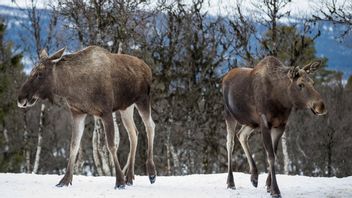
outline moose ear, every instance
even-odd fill
[[[297,67],[293,67],[289,69],[287,74],[288,78],[292,81],[291,82],[297,77],[298,77],[299,73],[299,68]]]
[[[47,49],[42,49],[40,53],[39,59],[40,57],[40,59],[44,59],[48,58],[48,54],[46,50]]]
[[[56,60],[61,58],[66,48],[65,47],[61,49],[56,52],[47,59],[51,60]]]
[[[320,60],[316,61],[315,61],[308,64],[302,68],[305,72],[309,74],[310,73],[312,73],[321,67],[322,63],[322,61]]]

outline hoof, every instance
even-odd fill
[[[228,182],[227,185],[227,189],[230,189],[235,190],[236,188],[234,182]]]
[[[121,184],[119,185],[115,185],[115,189],[116,189],[120,190],[125,189],[125,184]]]
[[[132,186],[133,185],[133,181],[129,181],[127,182],[126,183],[127,186]]]
[[[258,184],[258,180],[251,180],[252,185],[256,188],[257,188]]]
[[[279,194],[274,194],[276,195],[271,195],[272,198],[281,198],[281,195]]]
[[[236,189],[235,186],[233,175],[232,171],[231,173],[230,171],[227,177],[227,187],[228,189],[232,189],[232,190]]]
[[[269,186],[268,185],[266,190],[268,194],[269,193],[271,192],[271,187]]]
[[[251,175],[251,182],[253,186],[257,188],[258,184],[258,175]]]
[[[55,185],[57,186],[55,187],[61,187],[68,186],[70,184],[66,184],[60,183]],[[72,185],[71,182],[70,185]]]
[[[151,175],[153,176],[149,176],[149,179],[151,184],[155,183],[156,179],[156,175]]]
[[[64,178],[56,185],[56,187],[60,187],[72,185],[72,179],[71,181]]]
[[[227,182],[227,189],[230,189],[235,190],[236,188],[234,182]]]

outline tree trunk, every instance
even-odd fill
[[[108,151],[106,143],[104,131],[103,124],[101,119],[97,117],[94,117],[94,122],[95,122],[94,126],[93,137],[92,144],[93,142],[93,157],[97,172],[100,175],[112,175],[114,174],[113,170],[113,166],[111,157]]]
[[[4,159],[7,159],[9,152],[9,143],[8,132],[6,128],[3,129],[4,143]]]
[[[24,112],[24,119],[23,117],[24,121],[24,131],[23,135],[24,139],[24,148],[25,164],[25,168],[24,172],[29,173],[30,173],[30,164],[31,166],[30,159],[30,154],[29,139],[28,141],[29,137],[29,133],[27,127],[27,121],[26,112]]]
[[[283,154],[284,166],[284,174],[288,175],[289,173],[289,167],[290,161],[288,153],[287,143],[287,139],[286,132],[284,132],[282,136],[282,150]]]
[[[83,150],[83,146],[81,142],[78,154],[77,160],[75,164],[77,164],[74,168],[74,173],[77,174],[82,174],[83,172],[84,165]]]
[[[38,136],[38,140],[36,154],[33,169],[32,173],[36,174],[38,172],[40,157],[40,155],[42,147],[42,139],[43,123],[45,107],[45,104],[42,104],[41,107],[40,119],[39,123]]]
[[[100,123],[99,118],[94,117],[94,128],[92,140],[93,151],[93,155],[94,163],[96,168],[97,174],[101,176],[104,175],[102,171],[102,167],[100,159],[100,157],[98,149],[98,144],[99,134],[100,132],[97,130],[102,130],[102,127]]]
[[[174,147],[171,143],[170,146],[170,152],[173,160],[174,170],[176,170],[178,171],[174,174],[178,175],[182,174],[180,163],[179,158],[178,152],[176,152]]]
[[[114,128],[115,132],[115,143],[118,151],[120,141],[120,137],[119,130],[117,123],[116,112],[113,112],[112,116],[113,115]],[[113,161],[112,162],[113,164]]]

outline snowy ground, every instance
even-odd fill
[[[248,174],[236,173],[234,174],[237,190],[232,190],[226,189],[226,174],[201,175],[179,176],[166,177],[158,176],[155,184],[151,185],[146,176],[137,176],[133,186],[129,186],[124,190],[114,190],[114,177],[74,176],[73,185],[68,187],[58,188],[54,186],[61,178],[61,176],[55,175],[10,174],[0,173],[0,198],[26,198],[37,197],[64,198],[74,197],[95,198],[105,198],[112,197],[116,198],[135,197],[148,197],[157,198],[190,197],[194,198],[199,197],[203,198],[212,197],[248,198],[271,197],[266,192],[265,183],[266,175],[262,173],[259,177],[259,183],[258,188],[253,188],[250,182]],[[292,197],[296,198],[301,197],[319,198],[352,197],[352,176],[344,178],[324,178],[297,176],[278,175],[277,177],[283,198],[287,198]]]

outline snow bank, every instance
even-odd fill
[[[3,198],[28,198],[35,197],[66,198],[73,197],[96,198],[105,198],[116,197],[120,198],[143,197],[161,198],[188,197],[194,198],[199,197],[203,198],[212,197],[248,198],[271,197],[266,191],[265,182],[267,174],[260,174],[258,189],[251,186],[249,174],[236,173],[234,174],[237,190],[232,190],[226,189],[226,178],[227,174],[199,175],[181,176],[158,176],[155,184],[151,185],[146,176],[137,176],[133,186],[127,186],[125,190],[114,190],[114,177],[74,176],[72,186],[60,188],[54,186],[63,176],[53,175],[13,174],[0,173],[0,196]],[[312,198],[319,197],[352,197],[352,176],[344,178],[325,178],[298,176],[277,175],[278,180],[283,198],[296,197],[308,197]]]

